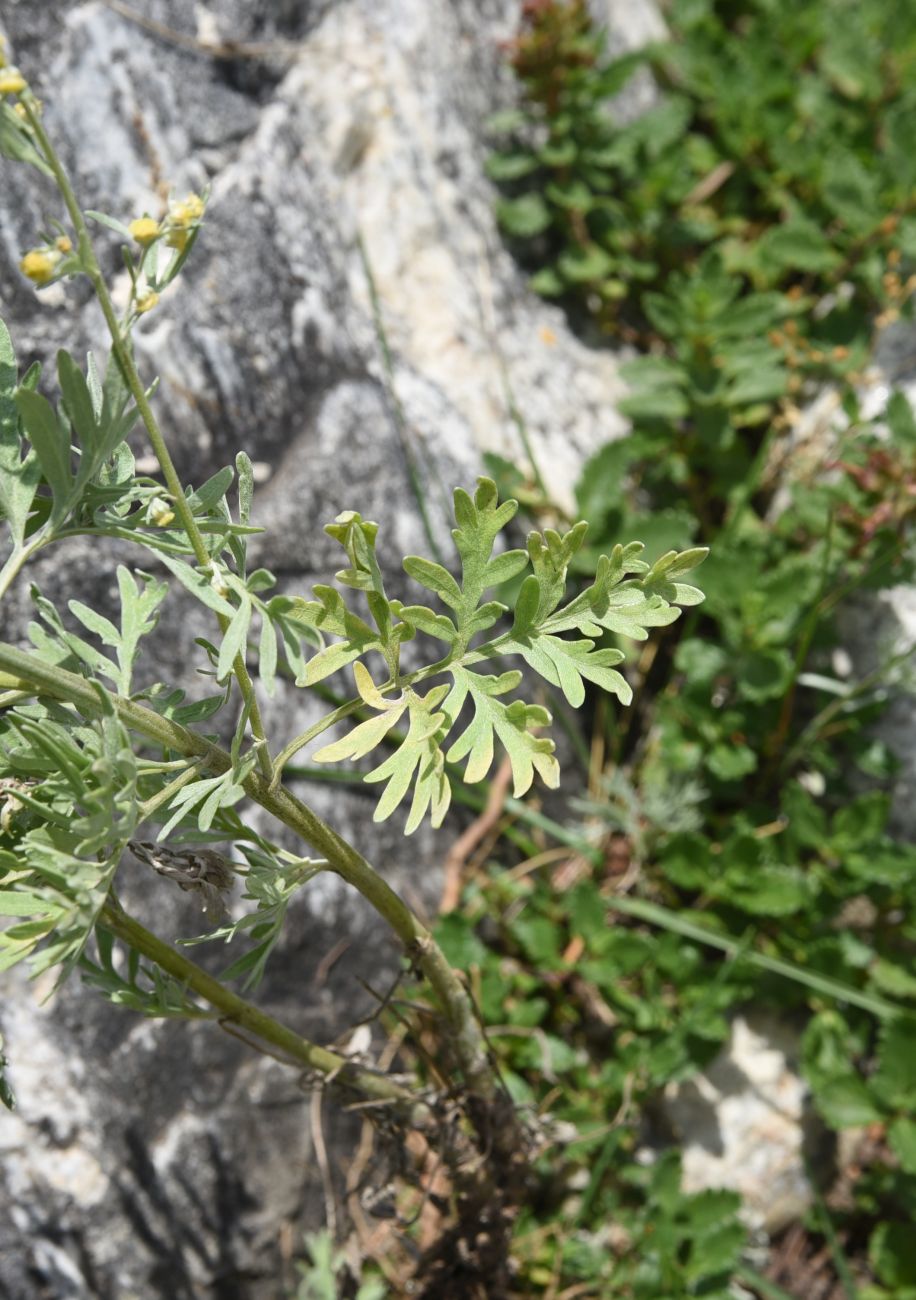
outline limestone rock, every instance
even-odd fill
[[[774,1234],[802,1215],[812,1200],[805,1166],[810,1119],[806,1102],[806,1087],[798,1068],[800,1049],[797,1034],[771,1016],[759,1014],[735,1017],[729,1043],[706,1070],[685,1082],[668,1084],[663,1099],[664,1114],[682,1151],[684,1191],[694,1193],[710,1188],[728,1188],[742,1195],[742,1215],[749,1226]]]

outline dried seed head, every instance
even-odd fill
[[[221,920],[226,914],[225,894],[231,890],[234,880],[233,864],[221,854],[213,850],[198,848],[183,850],[152,842],[130,840],[127,846],[137,859],[164,877],[174,880],[182,890],[202,894],[205,914],[213,923]]]

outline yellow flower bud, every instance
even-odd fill
[[[220,596],[227,597],[230,593],[229,588],[224,580],[222,572],[217,562],[213,561],[210,566],[212,574],[210,584],[211,588]]]
[[[42,248],[29,250],[20,261],[20,269],[25,276],[38,286],[46,285],[54,276],[62,256],[60,252],[55,249]]]
[[[187,245],[189,238],[189,231],[182,227],[175,227],[168,230],[165,239],[166,244],[180,252],[184,250]]]
[[[155,497],[149,501],[147,509],[147,521],[154,526],[162,528],[167,527],[175,518],[174,512],[166,501],[159,497]]]
[[[55,248],[63,254],[71,252],[73,247],[70,239],[66,236],[60,236],[55,241]]]
[[[17,95],[27,88],[27,82],[18,69],[11,65],[0,70],[0,95]]]
[[[204,213],[205,206],[203,201],[197,194],[189,193],[182,202],[174,203],[170,206],[169,220],[175,226],[188,226],[200,220]]]
[[[22,122],[27,125],[29,124],[29,119],[23,104],[17,102],[13,107],[13,111],[20,120]]]
[[[148,216],[144,216],[129,223],[128,228],[133,239],[144,248],[151,244],[160,235],[160,227],[158,222]]]
[[[147,290],[138,296],[136,302],[136,309],[139,314],[143,314],[152,310],[159,303],[159,295],[155,291]]]

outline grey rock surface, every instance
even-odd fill
[[[542,469],[567,496],[585,454],[623,430],[615,359],[575,340],[559,312],[534,299],[497,236],[485,171],[485,118],[512,98],[499,47],[517,21],[516,0],[228,0],[191,6],[176,0],[134,0],[131,19],[120,4],[5,0],[0,19],[20,64],[46,102],[46,119],[85,204],[123,218],[162,213],[168,190],[212,189],[206,229],[185,274],[139,332],[138,353],[145,375],[161,374],[158,410],[185,480],[199,483],[244,447],[259,467],[258,520],[271,526],[258,556],[295,592],[329,576],[339,561],[319,526],[346,507],[381,521],[380,555],[394,580],[400,555],[425,548],[407,467],[413,463],[429,497],[433,528],[447,546],[447,490],[474,479],[484,448],[523,456],[510,406],[520,409]],[[145,1022],[109,1007],[75,982],[48,1001],[16,971],[4,976],[0,1017],[20,1109],[0,1115],[0,1293],[15,1300],[274,1298],[285,1293],[303,1227],[321,1224],[325,1210],[305,1095],[294,1072],[245,1049],[214,1026]],[[358,899],[321,881],[302,895],[260,999],[273,1013],[315,1039],[328,1042],[373,1005],[356,976],[380,980],[397,966],[396,947]],[[0,303],[22,359],[51,358],[57,347],[105,349],[101,318],[81,284],[33,292],[16,270],[18,259],[59,207],[50,188],[20,167],[3,164],[0,192]],[[448,833],[419,832],[404,851],[398,822],[375,828],[365,795],[319,787],[301,791],[420,907],[434,905]],[[105,602],[111,553],[83,541],[44,558],[32,574],[46,592]],[[122,889],[162,935],[193,932],[199,921],[190,900],[128,862]],[[170,681],[192,660],[193,638],[207,631],[203,614],[170,597],[149,676]],[[282,691],[267,709],[277,744],[307,724],[313,704]],[[374,278],[404,421],[399,424],[383,370],[366,266]],[[323,1118],[333,1156],[353,1141],[354,1121],[326,1104]],[[21,634],[30,611],[24,584],[4,606],[4,636]],[[99,243],[117,288],[117,244],[102,230]],[[235,57],[213,57],[214,42],[238,41]],[[341,934],[349,946],[325,972]]]
[[[682,1153],[684,1191],[693,1193],[712,1188],[728,1188],[742,1195],[742,1217],[749,1227],[774,1235],[803,1214],[813,1200],[806,1165],[811,1160],[812,1137],[817,1131],[811,1115],[806,1085],[800,1073],[801,1038],[796,1028],[760,1011],[734,1017],[728,1042],[708,1068],[686,1081],[667,1084],[662,1101],[662,1112]]]

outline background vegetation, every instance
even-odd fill
[[[862,417],[865,375],[881,331],[912,315],[916,98],[916,14],[893,3],[676,0],[667,11],[671,42],[611,60],[582,0],[529,0],[507,55],[519,79],[519,109],[495,119],[490,172],[502,190],[498,218],[538,292],[562,302],[587,338],[632,343],[639,354],[626,366],[632,433],[600,451],[581,474],[576,506],[591,528],[576,565],[583,580],[606,538],[635,534],[654,548],[709,543],[705,606],[628,658],[638,704],[630,721],[598,701],[581,750],[590,793],[578,820],[531,844],[531,869],[508,870],[508,846],[469,884],[462,911],[444,924],[445,945],[477,968],[484,1017],[516,1026],[494,1040],[514,1090],[575,1127],[562,1193],[527,1220],[522,1239],[529,1294],[727,1295],[736,1276],[762,1297],[782,1293],[872,1297],[916,1295],[916,1259],[909,1227],[916,1215],[915,850],[888,825],[896,758],[874,729],[892,691],[906,688],[908,652],[877,640],[848,657],[849,616],[882,590],[911,580],[916,423],[906,397],[895,393],[878,421]],[[866,1126],[869,1138],[854,1170],[811,1171],[818,1188],[806,1221],[807,1244],[787,1271],[777,1247],[756,1283],[740,1262],[745,1245],[729,1193],[680,1194],[676,1149],[650,1170],[634,1160],[655,1096],[708,1063],[728,1037],[730,1016],[747,1006],[768,1007],[803,1029],[803,1072],[818,1115],[830,1132]],[[644,64],[659,87],[654,107],[628,126],[615,124],[614,97]],[[538,466],[495,466],[536,518],[557,513]],[[838,410],[829,432],[806,442],[802,411],[828,385]],[[542,851],[551,841],[575,846],[574,870]]]

